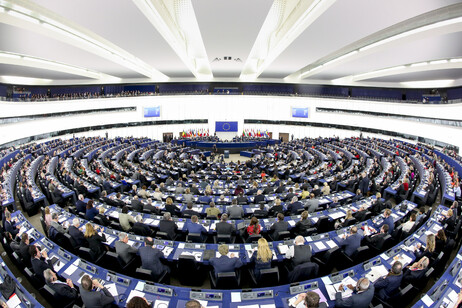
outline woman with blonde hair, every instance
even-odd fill
[[[44,212],[45,212],[44,219],[47,227],[49,227],[51,225],[52,217],[50,210],[51,209],[47,206],[46,205]]]
[[[85,226],[85,231],[84,236],[85,238],[88,242],[90,250],[90,253],[93,259],[93,261],[97,260],[103,253],[106,249],[106,248],[102,242],[106,242],[106,238],[103,232],[102,236],[101,236],[97,233],[97,229],[95,229],[91,223],[87,223]]]
[[[269,247],[267,240],[264,238],[260,238],[258,241],[258,247],[256,251],[255,250],[252,256],[251,261],[251,262],[254,266],[254,273],[256,278],[259,279],[260,275],[260,270],[263,269],[267,269],[271,268],[272,254],[272,252]]]
[[[324,197],[325,196],[330,194],[330,188],[327,182],[324,182],[324,186],[322,187],[321,191]]]
[[[423,248],[421,244],[417,244],[414,254],[417,260],[423,257],[427,257],[431,259],[435,253],[436,244],[435,235],[433,234],[428,234],[426,238],[426,245],[425,249]]]

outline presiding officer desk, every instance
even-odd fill
[[[54,269],[60,276],[71,279],[78,286],[83,273],[102,280],[102,282],[115,296],[117,305],[124,308],[129,298],[134,295],[143,296],[149,301],[153,302],[155,307],[184,307],[185,302],[191,298],[199,299],[207,301],[207,307],[252,307],[256,304],[262,307],[288,307],[288,300],[292,298],[297,294],[311,290],[321,294],[321,301],[326,301],[332,307],[334,303],[334,293],[340,283],[354,283],[360,278],[366,276],[375,281],[379,277],[385,275],[395,260],[400,260],[405,265],[411,264],[415,257],[409,248],[418,243],[425,244],[425,234],[429,232],[435,233],[442,226],[436,219],[439,212],[438,210],[430,220],[421,227],[416,233],[394,247],[366,262],[327,276],[291,285],[282,285],[271,288],[246,290],[194,290],[186,288],[156,284],[136,279],[120,274],[109,271],[101,267],[80,259],[71,253],[59,247],[54,243],[46,238],[31,225],[20,212],[15,212],[12,216],[18,219],[22,226],[21,231],[26,232],[32,237],[33,243],[38,245],[47,250],[49,256],[54,262]],[[175,247],[182,243],[174,243]]]
[[[218,256],[218,244],[192,243],[158,240],[158,248],[162,250],[166,259],[171,262],[178,261],[179,256],[183,254],[194,255],[197,261],[208,265],[208,260],[203,260],[203,252],[206,250],[214,250]],[[305,237],[306,243],[310,245],[313,254],[321,252],[337,247],[341,240],[340,236],[347,234],[350,227],[345,228],[316,235]],[[250,263],[251,256],[257,245],[255,244],[230,244],[230,253],[234,252],[239,255],[244,264]],[[285,258],[285,254],[288,248],[287,246],[293,244],[294,240],[288,240],[284,241],[275,241],[269,243],[270,248],[273,252],[273,261],[277,261],[282,262]],[[59,222],[66,226],[71,225],[73,220],[76,216],[62,209],[55,205],[51,205],[50,210],[59,214]],[[400,209],[401,204],[395,207],[392,211],[391,216],[395,222],[403,218],[411,211],[416,208],[416,205],[407,201],[402,202],[408,206],[403,213]],[[106,244],[113,248],[120,232],[107,227],[100,226],[102,231],[105,235],[107,240]],[[373,226],[380,224],[382,220],[381,214],[373,219],[366,220],[357,224],[359,234],[363,235],[363,226]],[[136,248],[142,246],[144,241],[144,237],[129,234],[129,244]],[[213,227],[214,223],[211,221],[200,221],[209,232],[213,232]],[[178,219],[179,230],[183,229],[185,223],[190,223],[190,221],[183,219]],[[156,216],[155,220],[151,217],[149,222],[156,226],[159,222],[161,218]],[[85,225],[88,221],[80,218],[80,226],[85,230]],[[289,218],[293,222],[288,225],[295,225],[296,218]],[[234,221],[237,227],[242,221]],[[268,221],[266,229],[273,223]],[[364,206],[369,202],[363,202]],[[114,210],[110,209],[113,213]]]

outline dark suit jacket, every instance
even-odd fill
[[[401,283],[403,277],[402,273],[399,275],[391,275],[386,277],[385,279],[381,277],[374,283],[375,291],[379,298],[386,301],[390,298],[399,287]]]
[[[290,214],[295,214],[299,211],[297,210],[303,209],[303,206],[301,202],[297,201],[298,202],[290,203],[287,208],[287,209]]]
[[[235,228],[234,224],[230,224],[226,222],[220,222],[216,224],[216,230],[217,234],[234,234],[235,230]]]
[[[258,203],[264,201],[265,201],[265,197],[262,195],[257,195],[256,197],[255,195],[254,202],[254,203]]]
[[[344,247],[344,251],[346,255],[350,256],[360,247],[361,241],[361,235],[357,234],[352,234],[345,239],[341,240],[339,244],[339,247]]]
[[[282,231],[287,231],[289,226],[288,222],[284,221],[277,221],[271,226],[270,230],[272,231],[272,235],[275,236],[276,236]]]
[[[19,245],[19,252],[21,257],[26,263],[26,265],[30,264],[31,258],[31,257],[29,253],[29,245],[22,241],[21,241]]]
[[[131,203],[131,205],[134,211],[136,211],[141,212],[143,209],[143,205],[141,201],[139,200],[132,200]]]
[[[363,292],[359,293],[358,294],[355,290],[353,293],[351,297],[348,297],[343,299],[341,293],[342,292],[337,292],[335,296],[336,297],[335,306],[336,307],[345,307],[364,308],[368,308],[371,302],[374,295],[374,285],[371,283],[368,289]]]
[[[236,268],[238,268],[242,266],[242,261],[238,258],[230,258],[227,256],[221,256],[218,258],[211,258],[209,261],[212,266],[213,266],[215,274],[216,276],[218,273],[229,272],[234,272]]]
[[[106,238],[105,235],[101,236],[98,234],[96,234],[92,236],[85,239],[88,241],[88,242],[91,253],[93,258],[96,259],[104,252],[104,248],[102,242],[106,242]]]
[[[193,210],[185,209],[187,210],[185,210],[182,212],[184,216],[185,214],[191,216],[195,215],[199,217],[200,217],[200,213],[197,212]]]
[[[412,284],[417,281],[423,278],[424,274],[425,274],[426,270],[410,270],[408,269],[404,272],[402,281],[403,285]]]
[[[85,213],[86,211],[86,203],[80,200],[77,200],[76,205],[76,209],[78,213],[80,212]]]
[[[166,220],[161,220],[159,223],[159,231],[162,232],[166,232],[172,239],[174,238],[176,234],[176,229],[177,231],[178,227],[174,221]]]
[[[385,236],[389,235],[386,233],[380,233],[367,237],[365,237],[365,242],[370,246],[374,246],[372,247],[378,248],[382,246]]]
[[[114,298],[106,288],[101,289],[103,290],[97,291],[88,291],[84,289],[80,286],[79,288],[82,300],[85,305],[85,307],[90,308],[97,308],[104,307],[102,308],[111,307],[112,302],[114,302]]]
[[[83,246],[86,242],[86,240],[83,233],[77,228],[75,226],[71,225],[68,230],[69,235],[75,240],[78,246]]]
[[[126,264],[130,262],[132,258],[136,255],[138,251],[136,248],[132,247],[126,243],[125,243],[121,241],[116,241],[114,245],[115,245],[115,248],[116,252],[119,256],[125,263]]]
[[[165,207],[165,211],[170,212],[171,215],[174,216],[180,216],[181,213],[179,208],[176,205],[172,204],[166,204]]]
[[[17,229],[15,223],[13,221],[9,221],[5,220],[4,224],[4,228],[7,232],[11,233],[11,234],[14,239],[19,232],[19,229]]]
[[[165,265],[161,263],[160,258],[163,257],[163,253],[158,249],[147,246],[139,247],[138,253],[140,256],[142,263],[142,268],[147,269],[152,271],[153,276],[158,277],[162,275],[165,271],[169,271],[169,268]]]
[[[141,222],[137,222],[133,225],[132,230],[135,234],[146,236],[150,236],[152,233],[152,231],[149,226]]]
[[[44,279],[45,279],[43,275],[44,270],[48,269],[52,269],[53,271],[53,268],[50,260],[46,260],[46,262],[44,258],[37,259],[32,257],[31,262],[32,268],[35,274],[39,277],[45,281]]]
[[[74,288],[72,288],[66,284],[58,282],[54,282],[56,283],[51,283],[47,284],[50,288],[56,292],[56,294],[60,299],[65,300],[71,301],[77,298],[78,294],[77,290]]]
[[[388,224],[389,228],[388,233],[391,234],[393,232],[394,228],[394,222],[392,217],[390,216],[387,218],[386,218],[378,225],[376,227],[377,230],[381,230],[380,229],[384,224]]]

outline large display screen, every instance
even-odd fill
[[[304,118],[308,118],[308,108],[304,108],[292,107],[292,117]]]
[[[230,121],[222,122],[218,122],[217,120],[215,131],[218,132],[237,132],[238,130],[238,122],[228,122]]]
[[[156,106],[158,107],[145,107],[144,110],[144,117],[160,117],[160,106]]]

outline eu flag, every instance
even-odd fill
[[[220,132],[237,132],[238,130],[238,122],[228,122],[230,121],[222,122],[218,122],[217,120],[215,131]]]

